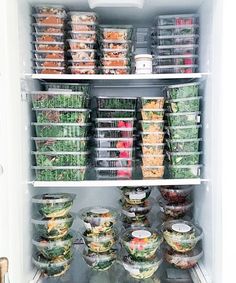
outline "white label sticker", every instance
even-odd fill
[[[162,207],[160,207],[160,211],[164,213],[164,208]]]
[[[91,230],[92,228],[91,224],[89,223],[84,222],[84,224],[86,228],[86,229]]]
[[[201,121],[201,116],[199,114],[197,117],[197,123],[200,123]]]
[[[143,230],[137,230],[132,232],[132,236],[136,238],[142,239],[151,237],[151,233],[149,231]]]
[[[91,212],[95,214],[104,214],[109,213],[109,210],[105,208],[102,208],[98,207],[93,209],[89,212]]]
[[[134,212],[128,212],[124,210],[122,210],[122,213],[127,216],[130,217],[135,217],[136,216]]]
[[[192,228],[188,225],[186,224],[181,223],[177,223],[172,225],[172,230],[177,231],[175,232],[186,233],[190,231],[191,231]]]
[[[145,198],[146,197],[146,193],[145,192],[142,192],[138,193],[130,193],[129,195],[129,199],[132,200],[141,200]]]

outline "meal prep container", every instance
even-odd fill
[[[130,59],[131,56],[132,58],[132,54],[129,49],[102,49],[101,52],[103,57],[101,58],[106,59]]]
[[[57,90],[58,91],[65,90],[70,91],[68,90],[75,92],[83,92],[86,94],[88,94],[90,91],[90,84],[86,83],[69,83],[51,82],[42,82],[42,84],[44,87],[46,91],[53,91]]]
[[[178,179],[198,178],[200,178],[202,165],[169,165],[169,174],[171,178]]]
[[[100,26],[100,36],[105,40],[122,41],[127,40],[131,40],[132,38],[133,27],[126,25],[128,26],[122,25],[124,26],[109,26],[104,25]]]
[[[152,109],[150,110],[157,109],[163,109],[164,105],[165,98],[163,97],[142,97],[140,98],[142,109]]]
[[[133,147],[134,138],[95,138],[95,143],[97,147],[102,148],[115,148],[120,150],[125,149],[132,149]]]
[[[64,59],[33,59],[33,61],[36,67],[37,67],[41,68],[36,70],[47,70],[47,68],[49,68],[48,70],[51,70],[51,68],[55,69],[64,67],[65,69],[66,65],[66,61],[65,63]],[[41,69],[42,68],[44,69]]]
[[[97,22],[97,17],[96,13],[90,12],[85,12],[71,11],[69,12],[68,13],[69,18],[70,17],[72,22],[78,24],[82,24],[80,23],[87,24],[93,24]]]
[[[34,56],[37,60],[43,60],[48,61],[59,60],[63,61],[65,60],[65,56],[64,51],[32,51]]]
[[[122,58],[118,59],[114,58],[109,58],[111,59],[105,58],[107,59],[101,59],[100,62],[103,67],[104,67],[103,70],[106,70],[107,68],[111,69],[109,68],[119,68],[118,70],[122,70],[121,68],[123,68],[125,70],[130,70],[125,67],[128,67],[130,64],[130,60],[127,58]]]
[[[65,46],[64,42],[39,42],[41,43],[34,41],[36,42],[32,42],[34,46],[36,51],[64,51]]]
[[[61,5],[51,5],[45,4],[47,5],[41,4],[43,5],[34,5],[33,7],[35,11],[36,14],[41,14],[58,15],[66,15],[66,10],[65,6]]]
[[[64,74],[66,70],[65,69],[64,67],[32,67],[33,71],[37,74]]]
[[[149,155],[141,154],[142,165],[145,166],[162,166],[164,162],[164,158],[165,156],[164,154],[158,155]]]
[[[142,143],[140,144],[142,152],[145,155],[162,155],[164,151],[165,144],[164,143],[150,144],[146,143]]]
[[[126,201],[125,199],[121,199],[120,201],[121,209],[122,213],[127,217],[137,219],[146,217],[147,215],[151,210],[154,203],[154,200],[151,198],[149,198],[138,204],[131,204],[127,202]]]
[[[144,120],[150,120],[163,121],[164,115],[164,110],[162,109],[141,109],[141,113],[143,121]]]
[[[152,189],[151,187],[121,187],[120,190],[126,202],[132,205],[135,205],[143,203],[146,199],[150,196]]]
[[[132,159],[132,157],[134,153],[134,149],[132,148],[124,148],[120,149],[114,148],[95,148],[95,154],[96,158],[125,158]]]
[[[198,54],[199,46],[198,44],[192,44],[188,45],[170,45],[154,46],[152,49],[153,53],[158,56],[184,55],[190,54],[188,55],[196,55]]]
[[[33,23],[32,25],[36,33],[50,33],[59,34],[64,33],[64,24],[53,24],[55,25],[47,24],[43,24]]]
[[[200,84],[200,83],[196,82],[198,83],[192,83],[175,85],[171,85],[167,87],[166,88],[166,94],[169,99],[177,99],[186,98],[195,97],[199,96]]]
[[[128,49],[129,51],[132,47],[132,41],[130,40],[117,41],[111,40],[104,40],[100,42],[100,45],[102,49],[113,49],[117,50],[119,49],[123,50]]]
[[[127,118],[135,118],[136,116],[136,111],[133,109],[98,109],[97,113],[97,117],[100,118],[122,118],[120,119]]]
[[[134,125],[135,118],[96,118],[95,120],[95,124],[97,128],[121,128],[121,129],[125,128],[132,129]]]
[[[186,112],[198,112],[200,109],[200,102],[202,98],[203,97],[191,97],[189,98],[182,98],[170,100],[167,101],[167,107],[169,111],[173,113]]]
[[[165,133],[163,132],[140,132],[142,140],[142,143],[152,144],[163,143]]]
[[[65,23],[66,15],[61,15],[39,14],[34,14],[32,15],[35,20],[35,21],[37,24],[41,24],[54,25],[63,24]]]
[[[133,130],[134,132],[135,128],[95,128],[95,137],[100,138],[132,138],[133,136]]]
[[[94,60],[96,57],[96,50],[94,49],[82,49],[78,50],[68,50],[69,55],[71,56],[73,60],[77,61]]]
[[[195,165],[199,164],[201,155],[202,155],[202,152],[167,152],[166,154],[169,160],[170,164],[175,165]]]
[[[163,198],[169,203],[173,203],[177,204],[186,202],[187,198],[190,197],[191,194],[193,190],[193,187],[189,186],[173,186],[161,186],[160,185],[159,190]]]
[[[78,32],[70,31],[69,33],[71,37],[73,40],[77,40],[82,42],[83,41],[89,43],[96,43],[96,31],[91,31],[81,32],[83,31]],[[71,43],[70,40],[69,43]],[[72,47],[71,49],[73,49]]]
[[[166,127],[168,135],[174,140],[191,139],[198,139],[199,134],[200,130],[203,127],[200,125],[193,125],[191,126],[174,126]]]
[[[198,23],[199,17],[197,14],[181,14],[177,15],[163,15],[159,16],[156,18],[156,22],[158,26],[174,26],[172,25],[181,26],[190,25],[194,25]]]
[[[65,38],[64,33],[32,33],[35,38],[36,42],[63,42]]]
[[[161,198],[158,199],[158,200],[160,207],[160,211],[166,215],[166,216],[174,218],[181,218],[187,214],[190,213],[193,207],[193,202],[191,202],[187,200],[185,202],[181,203],[173,204],[175,203],[168,203],[165,199]]]
[[[134,163],[132,159],[133,158],[95,158],[95,166],[98,167],[106,167],[104,168],[113,167],[111,168],[119,167],[117,168],[124,167],[132,167],[133,163]]]
[[[168,36],[157,36],[157,41],[158,45],[165,45],[163,46],[172,45],[193,45],[197,44],[199,39],[199,35],[193,34],[195,35],[184,35],[178,36],[180,35]]]
[[[83,50],[87,50],[94,49],[95,43],[90,43],[86,41],[74,39],[67,39],[68,44],[69,42],[70,50],[73,51],[79,51],[80,49]]]
[[[171,65],[167,66],[154,66],[154,73],[160,73],[158,74],[165,73],[165,74],[172,73],[193,73],[197,72],[198,66],[199,65]]]
[[[201,112],[178,112],[174,113],[165,113],[167,120],[169,126],[181,126],[196,125],[200,123],[201,121]]]
[[[99,109],[123,109],[124,112],[124,109],[130,110],[136,108],[137,100],[135,97],[111,97],[99,96],[97,99],[97,104]]]
[[[199,138],[195,139],[166,139],[166,142],[170,151],[175,152],[195,152],[199,151],[201,142],[202,142],[202,138]]]
[[[106,67],[102,66],[100,69],[101,73],[104,74],[120,75],[130,74],[131,70],[130,67]]]
[[[157,26],[157,35],[162,36],[171,36],[180,35],[178,36],[187,35],[191,35],[198,34],[199,29],[199,25],[193,24],[195,25],[190,24],[192,25],[186,25],[182,26],[176,25],[171,26],[167,25],[163,26]]]
[[[154,61],[154,65],[162,66],[179,65],[197,65],[198,63],[198,59],[199,59],[198,55],[186,54],[188,55],[180,55],[162,56],[158,56]]]
[[[71,74],[91,74],[89,75],[95,74],[97,73],[97,69],[96,68],[92,66],[91,68],[91,66],[85,67],[71,66],[68,68]]]
[[[98,167],[96,168],[95,168],[97,179],[131,179],[132,177],[132,167],[125,167],[113,168],[107,167],[109,168],[102,167]]]
[[[164,175],[165,167],[163,166],[141,166],[143,178],[162,178]]]
[[[85,32],[96,31],[97,25],[96,23],[75,23],[71,21],[69,21],[69,24],[71,28],[72,32]]]
[[[95,60],[68,60],[68,63],[73,67],[81,67],[85,68],[89,67],[89,70],[91,66],[92,67],[97,71],[95,67],[96,67],[97,63],[97,61]]]

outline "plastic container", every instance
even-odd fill
[[[154,46],[152,49],[153,53],[159,56],[163,56],[178,55],[187,55],[187,54],[191,55],[198,54],[199,45],[197,44],[192,44],[188,45],[170,45]]]
[[[181,179],[196,178],[200,178],[202,165],[169,165],[169,174],[171,178],[176,179]]]
[[[198,139],[199,134],[200,130],[203,127],[200,125],[194,125],[190,126],[173,126],[167,127],[167,132],[172,139],[172,140],[192,139]]]
[[[114,168],[119,167],[117,168],[124,167],[132,167],[133,164],[132,159],[133,158],[95,158],[95,166],[98,167],[106,167]]]
[[[34,63],[35,63],[36,67],[40,67],[45,69],[49,68],[49,69],[53,68],[54,69],[61,68],[61,67],[65,68],[66,64],[67,63],[63,60],[65,59],[33,59]]]
[[[35,157],[36,162],[36,166],[84,166],[88,165],[88,152],[32,152],[32,153]]]
[[[201,121],[201,112],[178,112],[174,113],[166,113],[166,114],[168,125],[173,126],[181,126],[196,125],[200,123]]]
[[[73,67],[81,67],[85,68],[90,67],[88,68],[92,67],[95,68],[96,66],[97,61],[95,60],[68,60],[68,63]]]
[[[178,36],[187,35],[191,35],[198,34],[199,29],[199,25],[194,25],[190,24],[192,25],[187,25],[181,26],[177,25],[169,26],[170,25],[162,26],[158,26],[157,29],[157,35],[162,36],[171,36],[180,35]]]
[[[163,97],[141,97],[140,99],[141,101],[142,109],[149,109],[147,110],[152,109],[150,110],[157,109],[163,109],[164,105],[165,98]]]
[[[47,194],[37,195],[32,197],[32,202],[35,210],[37,211],[43,216],[47,218],[54,218],[63,217],[68,215],[72,207],[74,200],[76,196],[75,194],[70,194],[66,193],[60,194],[61,193],[57,193],[53,194]]]
[[[164,127],[164,121],[152,120],[139,120],[139,121],[141,125],[142,130],[145,132],[156,132],[163,131]]]
[[[34,46],[36,51],[64,51],[64,46],[65,48],[64,42],[39,42],[41,43],[37,42],[33,42]]]
[[[35,14],[31,15],[33,16],[37,24],[44,24],[50,25],[63,24],[65,23],[66,15],[61,15],[39,14]]]
[[[133,136],[133,131],[136,129],[134,128],[96,128],[95,131],[95,136],[98,138],[132,138]]]
[[[168,66],[155,66],[154,69],[154,73],[160,73],[158,74],[165,73],[193,73],[197,72],[198,66],[199,65],[170,65]]]
[[[135,109],[98,109],[97,116],[99,118],[122,118],[120,119],[127,118],[134,118],[136,117],[136,113]]]
[[[202,152],[166,152],[167,156],[170,162],[170,164],[175,165],[195,165],[199,164],[200,160],[200,156],[202,155]]]
[[[33,51],[33,53],[34,57],[38,60],[63,60],[65,59],[64,52],[65,51]]]
[[[88,167],[78,166],[56,166],[52,167],[46,166],[42,167],[36,166],[31,167],[35,170],[36,178],[37,181],[83,181],[85,178],[86,168]]]
[[[154,203],[154,201],[152,198],[148,198],[141,203],[139,204],[131,204],[127,202],[126,201],[125,199],[121,199],[120,202],[120,204],[122,208],[122,213],[127,217],[137,219],[146,217],[147,215],[151,210]]]
[[[189,214],[191,211],[193,207],[193,203],[187,200],[185,202],[181,203],[173,204],[175,203],[170,203],[164,199],[161,198],[159,199],[160,211],[163,213],[167,216],[170,217],[177,219],[175,218],[181,218],[187,214]]]
[[[152,259],[155,254],[157,250],[160,246],[163,240],[161,233],[160,233],[156,230],[149,228],[140,228],[134,229],[130,228],[132,229],[127,229],[121,236],[121,242],[124,247],[133,260],[141,261],[149,259]]]
[[[196,82],[198,83],[191,83],[176,85],[171,85],[167,87],[166,88],[166,94],[169,99],[175,99],[188,98],[197,97],[199,96],[200,84],[200,83]]]
[[[125,200],[128,204],[134,205],[141,204],[150,196],[152,189],[151,187],[121,187],[120,189],[123,196]]]
[[[163,132],[140,132],[142,138],[142,142],[144,143],[151,144],[163,143],[165,133]]]
[[[33,137],[32,139],[35,143],[36,150],[40,152],[51,152],[49,151],[55,152],[59,152],[57,151],[64,152],[71,152],[86,151],[88,147],[88,142],[89,138],[47,138],[49,137],[43,138],[37,137]]]
[[[200,144],[202,141],[202,139],[200,138],[198,139],[182,139],[178,140],[166,139],[166,142],[168,146],[170,151],[175,152],[197,152],[200,148]]]
[[[203,235],[202,229],[198,226],[191,223],[191,222],[180,220],[174,220],[163,223],[162,226],[161,231],[162,229],[163,236],[168,245],[173,249],[178,252],[184,253],[193,250],[197,243],[202,239]]]
[[[64,32],[64,25],[62,24],[53,24],[55,25],[47,24],[43,24],[33,23],[32,25],[34,28],[36,33],[49,33],[60,34]]]
[[[112,97],[100,96],[97,98],[97,102],[99,110],[101,109],[105,109],[109,110],[112,109],[116,109],[118,110],[123,109],[124,112],[126,108],[127,110],[136,108],[137,100],[135,97]]]
[[[84,50],[89,50],[94,49],[95,43],[90,43],[87,41],[78,40],[74,39],[67,39],[68,44],[69,42],[70,50],[75,51],[77,51],[81,49]]]
[[[199,35],[190,35],[182,36],[176,35],[178,36],[157,36],[157,39],[158,45],[165,45],[163,46],[170,45],[194,45],[198,43]]]
[[[77,92],[82,92],[86,94],[89,94],[90,90],[90,84],[86,83],[72,83],[62,82],[64,83],[58,82],[44,82],[40,83],[42,84],[46,91],[64,91],[62,90]]]
[[[160,155],[150,155],[142,154],[141,157],[142,161],[142,165],[145,166],[162,166],[164,162],[164,158],[165,156],[164,154]]]
[[[88,32],[89,31],[83,32],[78,32],[70,31],[69,33],[71,37],[73,40],[77,40],[83,42],[92,43],[96,43],[96,31],[92,31]],[[72,47],[71,49],[73,49]]]
[[[148,216],[147,217],[139,218],[138,219],[134,218],[127,217],[123,215],[122,220],[121,218],[123,226],[126,229],[131,228],[136,229],[140,227],[144,227],[143,228],[147,227],[151,227],[151,223]]]
[[[70,21],[69,24],[71,27],[72,32],[85,32],[96,31],[97,24],[95,23],[75,23]]]
[[[78,109],[58,108],[47,108],[43,109],[37,108],[33,108],[33,109],[36,113],[37,122],[40,123],[85,123],[88,121],[90,114],[91,110],[85,109]]]
[[[131,148],[115,149],[117,148],[95,148],[95,156],[98,158],[125,158],[132,159],[133,153],[134,155],[134,150]]]
[[[53,5],[44,4],[40,5],[34,5],[33,7],[34,9],[36,14],[40,14],[57,15],[66,15],[66,10],[65,6],[61,5]]]
[[[119,70],[122,68],[126,69],[130,64],[130,60],[127,58],[109,58],[111,59],[105,58],[107,59],[101,59],[100,61],[102,65],[105,68],[103,69],[110,68],[119,68]]]
[[[32,241],[32,243],[36,250],[42,255],[46,258],[50,260],[54,259],[57,260],[64,256],[71,255],[72,255],[73,246],[73,242],[74,240],[73,235],[69,234],[64,237],[58,240],[46,240],[46,239],[39,236],[35,236]]]
[[[30,93],[30,94],[32,98],[33,107],[36,108],[76,108],[74,109],[83,108],[87,108],[89,100],[88,96],[83,93],[85,92],[76,92],[61,90],[56,90],[54,91],[34,91]]]
[[[177,268],[179,268],[185,270],[193,268],[203,256],[203,250],[199,247],[195,247],[192,251],[185,253],[180,253],[175,251],[169,247],[168,246],[165,250],[164,257],[165,261],[171,264]]]
[[[162,109],[142,109],[141,111],[142,119],[145,120],[152,120],[163,121],[164,115],[164,110]]]
[[[96,56],[96,50],[92,49],[88,49],[84,50],[81,49],[76,51],[72,50],[68,50],[69,53],[73,60],[78,61],[83,61],[94,60]]]
[[[58,68],[52,67],[36,67],[32,68],[34,72],[34,73],[39,74],[64,74],[65,72],[65,68],[63,67],[56,67]]]
[[[179,186],[175,187],[171,186],[161,186],[160,185],[159,190],[163,198],[164,199],[169,203],[177,204],[184,203],[188,200],[186,199],[189,198],[193,190],[193,187],[189,186]]]
[[[63,42],[64,40],[64,33],[33,33],[33,35],[35,38],[36,42]]]
[[[152,74],[152,55],[148,54],[137,54],[139,55],[135,55],[135,70],[136,74]]]
[[[198,55],[186,54],[188,55],[179,55],[163,56],[159,56],[154,60],[154,64],[160,66],[178,65],[194,65],[198,64]]]
[[[100,69],[103,75],[104,74],[119,75],[121,75],[130,74],[131,70],[130,67],[103,67],[105,66],[101,67]]]
[[[159,16],[156,18],[156,22],[158,26],[172,25],[181,26],[189,25],[193,25],[198,23],[199,16],[196,14],[180,14],[178,15],[163,15]]]
[[[165,145],[164,143],[150,144],[144,143],[146,144],[142,143],[139,145],[141,145],[142,153],[145,155],[159,155],[163,154]]]
[[[202,97],[191,97],[189,98],[182,98],[170,100],[167,101],[167,107],[169,111],[173,113],[184,112],[198,112],[200,109],[200,99],[201,101]]]
[[[129,50],[130,49],[103,49],[101,50],[103,57],[103,59],[131,59],[129,58],[133,56],[132,55]]]
[[[130,50],[132,46],[132,41],[130,40],[119,41],[109,40],[104,40],[100,42],[100,45],[102,49],[113,49],[117,50],[119,49],[123,50],[128,49]]]
[[[140,280],[144,280],[149,278],[153,276],[153,275],[158,269],[162,262],[162,259],[156,255],[152,259],[144,261],[139,261],[133,260],[131,256],[127,255],[129,256],[123,256],[122,259],[121,263],[126,271],[128,271],[130,276],[136,279]]]
[[[69,69],[72,75],[73,74],[84,74],[89,75],[96,74],[97,72],[97,71],[96,67],[92,66],[85,67],[75,66],[70,66]]]
[[[120,150],[123,149],[132,149],[133,147],[134,138],[95,138],[95,142],[97,147],[102,148],[115,148]]]
[[[156,178],[163,178],[164,174],[165,168],[164,166],[141,166],[142,170],[143,179],[144,178],[149,178],[147,179]]]
[[[98,167],[96,168],[95,168],[97,179],[131,179],[132,177],[132,167],[119,167],[113,168],[107,167],[109,168],[102,167]]]
[[[122,118],[96,118],[95,120],[95,124],[97,128],[112,128],[133,129],[135,118]]]
[[[68,215],[63,217],[55,218],[46,218],[32,219],[31,221],[34,227],[35,231],[38,235],[43,237],[47,239],[54,240],[60,239],[64,237],[68,234],[71,227],[73,223],[73,218],[70,214]]]
[[[89,267],[96,271],[105,271],[109,269],[117,259],[116,250],[112,249],[105,253],[96,253],[91,251],[86,247],[84,247],[82,253],[83,258]]]
[[[118,214],[116,209],[109,207],[105,207],[99,206],[97,207],[88,207],[80,210],[79,213],[79,218],[82,220],[85,227],[87,231],[93,234],[107,233],[111,231],[114,225],[117,221]]]
[[[131,40],[132,36],[133,27],[131,26],[124,26],[126,25],[120,26],[107,26],[103,25],[105,26],[100,26],[100,31],[101,37],[105,40],[122,41],[127,40]]]
[[[70,17],[72,22],[75,23],[80,23],[78,24],[84,23],[89,24],[93,24],[97,22],[97,17],[96,13],[90,12],[86,12],[70,11],[72,12],[68,12],[68,16]]]

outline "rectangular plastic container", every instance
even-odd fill
[[[72,11],[67,13],[73,23],[77,23],[82,24],[80,23],[87,24],[93,24],[97,22],[97,17],[96,13],[90,12],[86,12]]]
[[[88,152],[60,152],[46,152],[48,153],[42,152],[32,152],[32,154],[35,158],[36,162],[36,166],[43,166],[41,167],[48,166],[86,166],[88,163]]]
[[[46,166],[44,167],[34,166],[31,168],[35,170],[36,177],[36,181],[83,181],[85,178],[86,172],[86,168],[88,167],[82,166],[62,166],[52,167]]]
[[[179,112],[175,113],[166,113],[166,115],[167,121],[169,126],[181,126],[196,125],[200,123],[201,121],[201,112]]]
[[[154,178],[158,179],[159,178],[163,178],[165,170],[165,167],[163,166],[142,166],[141,169],[142,167],[142,172],[143,178],[145,178],[149,179]]]
[[[202,98],[203,97],[200,96],[196,97],[182,98],[170,100],[167,101],[167,108],[170,112],[174,113],[185,112],[199,112],[200,110],[200,102]]]
[[[129,128],[133,128],[134,124],[135,118],[100,118],[96,118],[95,121],[95,126],[98,128]]]
[[[198,65],[171,65],[167,66],[154,66],[154,73],[160,74],[177,73],[196,73],[198,69]]]
[[[118,41],[108,40],[104,40],[100,42],[100,45],[102,49],[113,49],[117,50],[121,49],[122,50],[126,50],[124,49],[130,50],[132,46],[132,41],[130,40]]]
[[[96,31],[77,32],[71,31],[69,33],[72,39],[74,40],[78,40],[83,42],[92,43],[96,43]],[[72,47],[71,49],[73,49]]]
[[[35,13],[40,14],[59,15],[66,15],[66,10],[65,6],[61,5],[55,5],[41,4],[39,5],[35,5],[33,6]]]
[[[161,46],[162,45],[166,46],[167,45],[191,45],[198,44],[199,36],[200,35],[187,35],[185,36],[157,36],[157,44]]]
[[[133,137],[133,134],[134,128],[96,128],[95,131],[95,136],[98,138],[129,138]]]
[[[87,23],[89,24],[83,23],[74,23],[70,21],[69,24],[71,28],[72,32],[85,32],[96,31],[97,25],[96,23]]]
[[[116,148],[95,148],[95,157],[98,158],[132,158],[134,151],[134,149],[132,148],[124,148],[120,149]]]
[[[177,179],[181,179],[196,178],[200,178],[201,174],[201,169],[202,165],[170,165],[168,169],[170,177],[170,178]]]
[[[38,60],[63,60],[65,59],[65,55],[64,51],[33,51],[34,57]]]
[[[90,84],[88,83],[72,83],[62,82],[64,83],[58,82],[42,82],[42,84],[46,91],[55,91],[55,90],[59,91],[64,90],[76,92],[84,92],[85,94],[89,94],[90,90]]]
[[[63,24],[65,23],[66,15],[59,15],[53,14],[55,15],[45,14],[35,14],[31,15],[33,16],[37,24],[45,24],[50,25]]]
[[[163,132],[140,132],[142,140],[142,143],[155,144],[159,143],[163,143],[164,139],[164,137],[165,133]]]
[[[65,37],[64,34],[65,33],[33,33],[34,38],[35,36],[35,41],[38,42],[64,42]]]
[[[132,167],[133,162],[132,158],[95,158],[95,166],[98,167],[112,168],[121,167]]]
[[[166,94],[169,99],[175,99],[186,98],[195,97],[199,96],[200,84],[199,82],[194,82],[196,83],[191,83],[175,85],[171,85],[166,87]]]
[[[64,51],[65,46],[64,42],[44,42],[40,43],[35,41],[34,43],[33,41],[34,46],[36,51]]]
[[[68,68],[71,74],[80,74],[85,75],[83,74],[88,75],[92,75],[97,73],[97,68],[93,66],[84,67],[76,66],[71,66]]]
[[[75,51],[71,50],[68,50],[69,53],[73,60],[79,61],[90,60],[94,60],[96,57],[96,50],[92,49],[82,50],[83,49]]]
[[[164,151],[165,144],[164,143],[150,144],[144,143],[139,144],[141,145],[141,149],[143,154],[146,155],[162,155]]]
[[[157,35],[160,36],[164,36],[187,35],[191,35],[198,34],[199,28],[199,26],[197,25],[186,25],[182,26],[176,25],[171,26],[168,25],[164,26],[158,26],[157,29]]]
[[[86,151],[88,147],[88,144],[89,138],[49,138],[47,137],[43,138],[37,137],[33,137],[32,140],[34,141],[36,150],[40,152],[71,152]]]
[[[95,60],[68,60],[68,62],[71,66],[76,67],[82,67],[84,68],[91,67],[95,68],[97,64],[97,61]]]
[[[198,24],[199,16],[196,14],[181,14],[177,15],[162,15],[157,17],[155,21],[156,22],[158,26],[173,25],[179,26],[190,25]]]
[[[166,142],[168,146],[170,151],[175,152],[196,152],[198,151],[200,147],[200,142],[201,144],[202,140],[201,138],[196,138],[198,139],[182,139],[176,140],[170,139],[166,139]]]
[[[100,70],[102,74],[115,75],[121,75],[130,74],[131,72],[131,68],[129,67],[104,67],[104,66],[100,68]]]
[[[49,33],[60,34],[64,32],[64,25],[62,24],[57,24],[53,25],[47,24],[41,24],[33,23],[32,25],[34,28],[36,33]]]
[[[134,138],[95,138],[95,141],[96,147],[101,148],[115,148],[120,150],[123,149],[132,149],[134,144]]]
[[[67,41],[70,47],[70,50],[75,51],[77,51],[81,49],[84,50],[90,50],[95,48],[95,44],[94,42],[92,43],[86,42],[88,41],[84,41],[73,39],[67,39]]]
[[[97,179],[131,179],[132,177],[132,167],[128,167],[112,168],[104,168],[98,167],[96,168],[95,168]]]
[[[38,124],[39,123],[86,123],[89,119],[91,110],[86,109],[82,109],[56,108],[47,108],[43,109],[37,108],[32,109],[35,111]]]
[[[99,118],[135,118],[136,114],[136,111],[133,109],[98,109],[97,116]]]
[[[99,96],[97,99],[97,104],[99,109],[136,109],[137,99],[136,97],[113,97]]]
[[[33,126],[35,126],[37,137],[86,137],[88,133],[90,124],[67,123],[32,123]]]
[[[145,120],[150,120],[163,121],[164,115],[164,110],[162,109],[142,109],[141,111],[142,119]]]
[[[194,125],[190,126],[175,126],[165,127],[167,128],[167,132],[169,136],[173,139],[178,139],[176,140],[183,139],[198,139],[200,130],[203,127],[200,125]]]
[[[64,59],[35,59],[33,60],[36,66],[36,67],[45,68],[45,69],[50,68],[55,68],[55,69],[63,67],[64,69],[66,66],[66,61],[65,63]]]
[[[187,54],[191,55],[198,54],[199,45],[193,44],[189,44],[191,45],[172,45],[154,46],[153,51],[153,53],[159,56],[183,55],[187,55]]]
[[[165,99],[164,97],[142,97],[140,98],[142,109],[163,109],[164,105]]]
[[[167,152],[166,154],[168,158],[171,165],[195,165],[199,164],[200,160],[200,156],[202,155],[202,152]]]
[[[142,161],[142,165],[145,166],[163,166],[164,160],[165,155],[164,154],[160,155],[150,155],[142,154],[141,157]]]
[[[120,58],[122,59],[117,58],[119,59],[101,59],[100,61],[101,65],[105,67],[105,68],[109,67],[108,68],[114,67],[113,68],[119,67],[123,67],[122,68],[130,66],[130,60],[126,58]]]
[[[177,55],[165,56],[161,56],[157,57],[154,61],[154,64],[160,66],[178,65],[194,65],[198,64],[198,55],[193,55],[189,54],[191,55]]]
[[[106,59],[122,59],[126,58],[130,59],[132,57],[132,53],[127,49],[103,49],[101,50],[103,58]]]
[[[147,132],[159,132],[163,131],[164,127],[164,121],[152,120],[139,120],[139,121],[141,125],[142,131]]]
[[[58,68],[50,67],[34,67],[32,68],[34,72],[34,73],[39,74],[64,74],[66,71],[67,70],[63,67],[56,67]]]
[[[100,26],[100,34],[102,39],[106,40],[121,41],[128,40],[132,39],[133,27],[131,26],[124,26],[126,25],[118,26],[110,26],[102,25],[104,26]]]

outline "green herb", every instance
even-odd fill
[[[85,169],[48,169],[44,168],[46,169],[36,169],[36,180],[39,181],[83,181],[85,178]]]
[[[172,86],[168,87],[167,90],[167,96],[171,99],[186,98],[193,97],[197,97],[199,94],[199,83],[195,83],[191,84],[188,84],[176,86],[177,87]]]
[[[36,130],[37,137],[86,137],[88,133],[89,126],[88,124],[80,125],[58,125],[55,123],[54,125],[48,124],[41,125],[36,123],[34,123]]]
[[[200,152],[184,153],[184,152],[182,153],[169,153],[169,155],[167,154],[172,165],[195,165],[199,164]]]
[[[36,162],[37,166],[83,166],[87,165],[87,153],[83,153],[85,154],[73,154],[75,155],[69,154],[54,154],[56,155],[50,154],[35,154]]]
[[[200,101],[201,97],[195,97],[191,98],[187,98],[171,100],[167,101],[167,106],[170,112],[174,113],[183,112],[198,112],[200,109]]]
[[[172,126],[182,126],[195,125],[199,123],[200,121],[200,115],[199,117],[200,112],[196,112],[190,113],[184,112],[186,113],[174,113],[166,114],[167,120],[169,125]]]
[[[51,151],[58,152],[64,152],[62,151],[69,152],[73,152],[86,151],[88,142],[86,139],[82,140],[77,140],[73,139],[69,140],[53,140],[47,139],[49,140],[44,139],[46,140],[35,140],[37,150],[40,152],[47,152]]]
[[[200,126],[185,126],[181,127],[168,127],[167,129],[172,139],[178,139],[176,140],[183,139],[196,139],[198,138]]]
[[[200,177],[200,166],[189,165],[183,166],[179,166],[173,165],[175,166],[169,166],[169,173],[171,178],[179,178],[181,179],[196,178]]]
[[[136,107],[136,98],[132,98],[128,99],[115,97],[98,97],[98,104],[99,108],[104,109],[135,109]]]
[[[76,111],[56,110],[37,110],[36,112],[37,122],[40,123],[85,123],[88,121],[89,117],[89,111]]]

